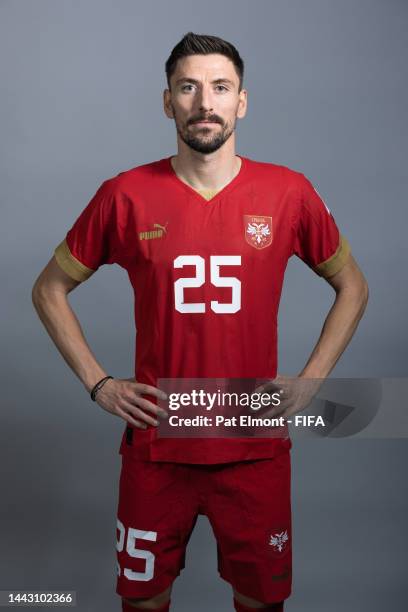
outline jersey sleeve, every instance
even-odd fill
[[[87,280],[102,264],[111,264],[116,262],[117,242],[115,238],[116,221],[115,216],[115,193],[109,180],[103,183],[69,230],[64,240],[56,247],[54,254],[58,265],[72,278],[81,282]]]
[[[334,275],[345,265],[350,252],[350,246],[347,240],[340,232],[331,212],[311,182],[302,174],[301,176],[300,199],[295,227],[295,236],[294,253],[319,275],[326,278]]]

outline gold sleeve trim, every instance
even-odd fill
[[[65,238],[56,248],[54,252],[55,257],[58,264],[71,278],[80,282],[87,280],[95,271],[95,270],[89,268],[83,264],[71,254],[70,250]]]
[[[350,246],[346,238],[341,235],[340,238],[340,243],[336,251],[330,258],[323,262],[317,265],[314,269],[315,272],[321,276],[327,278],[337,273],[345,264],[351,251]]]

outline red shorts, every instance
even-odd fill
[[[185,565],[186,547],[199,514],[207,515],[217,541],[218,569],[220,576],[231,584],[239,593],[269,604],[287,598],[291,591],[291,556],[290,450],[273,458],[227,464],[203,465],[142,461],[122,454],[122,468],[120,477],[117,532],[117,544],[118,574],[116,591],[120,596],[130,598],[149,598],[165,590],[181,572]]]

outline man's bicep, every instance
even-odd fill
[[[367,287],[367,282],[356,261],[350,252],[346,261],[339,271],[335,274],[324,279],[333,287],[333,289],[337,292],[342,289],[356,287],[356,286]]]
[[[73,290],[82,282],[74,278],[65,271],[58,263],[54,254],[53,256],[40,274],[35,282],[33,289],[33,294],[37,291],[46,290],[62,292],[66,294]]]

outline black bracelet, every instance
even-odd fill
[[[105,383],[108,379],[113,379],[113,377],[111,376],[106,376],[97,383],[96,384],[93,388],[90,393],[91,399],[94,401],[96,401],[96,395],[99,390]]]

